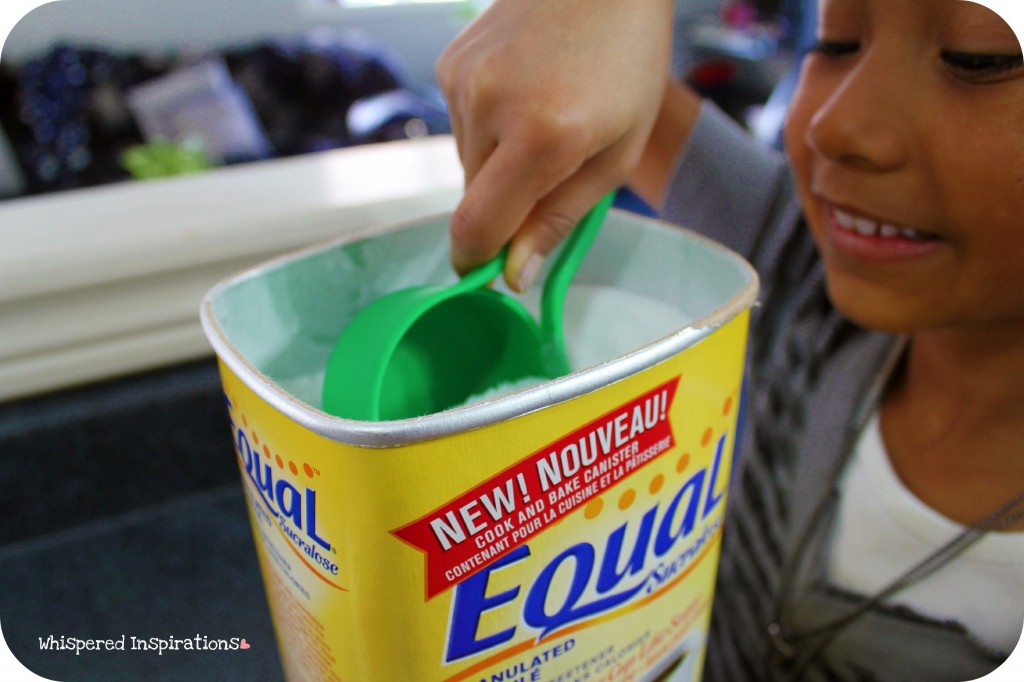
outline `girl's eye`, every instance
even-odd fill
[[[1024,57],[1020,54],[985,54],[951,51],[943,51],[942,56],[943,61],[962,77],[971,80],[981,80],[1000,76],[1021,68],[1024,64]]]
[[[810,48],[810,52],[822,55],[828,57],[839,57],[855,53],[860,49],[860,44],[856,41],[846,41],[823,39],[818,39],[816,43]]]

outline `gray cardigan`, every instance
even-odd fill
[[[958,624],[936,622],[902,608],[874,607],[830,637],[801,637],[797,634],[851,613],[864,599],[828,587],[824,567],[839,474],[901,346],[899,338],[858,328],[837,313],[827,298],[822,265],[802,218],[786,159],[760,145],[712,105],[706,104],[691,138],[678,161],[664,213],[664,218],[704,233],[746,256],[761,275],[762,293],[752,316],[740,435],[729,502],[705,670],[705,680],[731,682],[777,679],[812,680],[899,680],[936,682],[974,679],[994,670],[1009,655],[984,651]],[[820,645],[822,654],[806,658]]]

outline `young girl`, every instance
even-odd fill
[[[707,680],[968,680],[995,670],[1017,644],[1024,622],[1024,129],[1024,71],[1020,44],[1004,21],[982,6],[957,0],[821,0],[818,44],[806,58],[784,133],[789,164],[757,145],[710,105],[667,80],[673,2],[662,0],[499,0],[447,48],[438,65],[467,179],[466,194],[452,222],[453,263],[462,271],[482,262],[510,241],[507,281],[519,290],[528,287],[543,257],[599,196],[626,179],[668,219],[712,235],[751,259],[762,277],[762,301],[752,320],[746,418],[729,509],[705,668]]]

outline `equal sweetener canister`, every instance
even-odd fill
[[[704,656],[737,423],[748,314],[757,294],[757,277],[743,259],[685,230],[626,213],[612,212],[570,289],[565,323],[573,374],[519,392],[421,418],[386,422],[359,422],[329,416],[319,409],[322,373],[332,346],[350,319],[370,301],[397,288],[453,280],[448,262],[447,215],[365,233],[269,262],[217,285],[202,302],[202,324],[218,355],[235,449],[283,666],[288,680],[560,682],[698,679]]]

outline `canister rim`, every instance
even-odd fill
[[[599,365],[578,371],[556,380],[487,402],[415,418],[381,422],[358,421],[330,415],[293,397],[249,362],[227,338],[213,311],[213,301],[223,289],[240,280],[257,275],[262,271],[303,257],[311,253],[369,238],[447,215],[443,214],[398,225],[378,227],[351,233],[340,238],[288,253],[238,273],[218,283],[204,296],[200,308],[200,320],[204,331],[219,359],[251,390],[285,416],[309,430],[333,441],[359,447],[380,448],[396,447],[445,437],[462,432],[481,428],[564,402],[637,374],[676,355],[706,338],[755,303],[759,288],[758,274],[747,261],[723,245],[688,229],[650,218],[645,221],[681,231],[733,263],[745,276],[745,285],[721,304],[685,327],[642,348]]]

